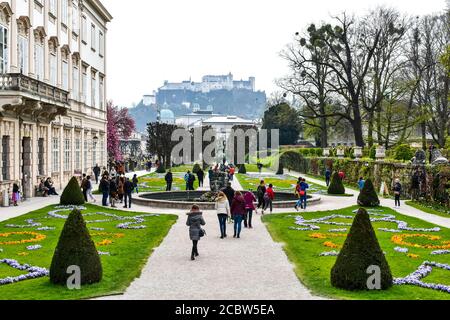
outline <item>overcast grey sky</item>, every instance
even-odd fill
[[[107,96],[120,106],[130,106],[134,102],[139,102],[143,94],[150,94],[163,84],[163,80],[176,81],[191,79],[198,82],[204,74],[226,74],[231,71],[237,79],[255,76],[257,89],[264,90],[269,94],[276,89],[274,79],[287,73],[286,63],[279,57],[279,53],[293,38],[296,31],[302,31],[308,23],[328,20],[331,14],[337,14],[343,11],[364,14],[369,9],[381,5],[387,5],[414,15],[441,12],[446,6],[446,0],[275,0],[102,0],[105,5],[114,17],[108,32],[108,89]]]

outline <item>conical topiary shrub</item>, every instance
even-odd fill
[[[363,188],[358,198],[358,205],[368,207],[376,207],[380,205],[380,201],[374,187],[372,182],[371,179],[367,179]]]
[[[329,187],[328,190],[328,194],[335,195],[344,195],[346,191],[341,178],[340,178],[338,173],[336,172],[334,172],[332,176],[331,182]]]
[[[241,174],[246,174],[247,172],[245,164],[241,164],[240,166],[239,164],[239,171],[237,171]]]
[[[386,290],[392,286],[393,282],[391,271],[383,252],[379,244],[374,230],[370,221],[370,217],[366,210],[362,208],[358,212],[343,247],[338,256],[335,264],[331,271],[331,284],[335,287],[347,290],[365,290],[372,289],[368,287],[369,278],[374,273],[369,271],[371,266],[380,267],[380,289]]]
[[[66,272],[71,265],[80,267],[81,285],[100,282],[102,278],[102,267],[100,258],[98,252],[86,226],[86,224],[80,211],[74,209],[69,216],[62,230],[52,261],[50,269],[50,281],[55,284],[66,285],[68,277],[72,276]]]
[[[200,164],[196,163],[195,163],[192,170],[193,173],[196,174],[201,170]]]
[[[77,178],[73,177],[72,178],[67,185],[62,194],[60,198],[60,204],[63,205],[83,205],[85,202],[85,200],[77,179]]]
[[[166,173],[166,171],[165,167],[163,163],[161,163],[158,167],[156,171],[156,173]]]

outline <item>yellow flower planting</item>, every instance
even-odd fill
[[[327,239],[332,238],[347,237],[347,234],[331,233],[314,233],[309,235],[310,238],[326,240]],[[330,241],[327,241],[323,243],[324,246],[335,249],[339,249],[342,248],[342,245],[339,245],[334,243]]]
[[[27,256],[30,254],[27,252],[22,252],[18,253],[18,256]]]
[[[0,242],[0,245],[12,245],[25,244],[30,243],[44,241],[42,240],[46,239],[46,235],[34,232],[10,232],[8,233],[0,233],[0,237],[8,238],[9,237],[13,235],[29,235],[35,237],[33,238],[14,241],[10,241]]]
[[[413,259],[417,259],[421,256],[414,254],[408,254],[408,257]]]
[[[427,239],[431,241],[438,241],[442,239],[442,237],[438,236],[429,235],[423,234],[399,234],[401,235],[396,235],[391,238],[391,241],[396,244],[404,246],[427,249],[442,250],[450,249],[450,241],[441,241],[441,245],[424,244],[420,244],[408,241],[405,239],[414,238],[423,238]]]
[[[104,240],[95,244],[98,246],[107,246],[112,244],[114,242],[108,239],[104,239]]]

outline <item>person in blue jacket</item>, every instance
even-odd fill
[[[305,179],[303,178],[299,184],[298,185],[298,190],[297,190],[299,197],[299,199],[295,207],[295,209],[298,211],[299,206],[302,209],[306,210],[307,206],[307,189],[309,189],[309,185],[307,184]]]

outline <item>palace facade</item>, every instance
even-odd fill
[[[11,193],[13,183],[19,183],[25,197],[33,197],[41,178],[52,177],[56,188],[63,188],[70,178],[85,173],[90,174],[96,163],[103,167],[107,164],[106,141],[106,44],[107,24],[113,18],[99,0],[11,0],[0,2],[0,156],[0,191]]]

